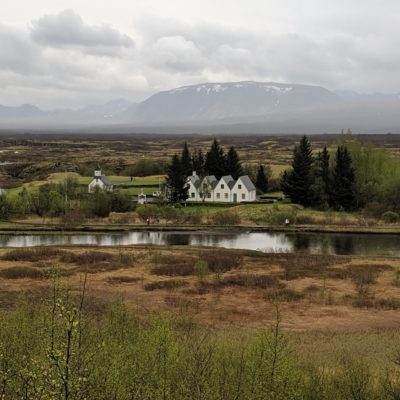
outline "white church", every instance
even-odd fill
[[[212,176],[199,177],[196,172],[193,172],[192,176],[188,177],[188,202],[198,202],[202,201],[207,202],[221,202],[230,203],[251,202],[256,201],[256,188],[248,175],[240,176],[236,181],[231,175],[224,176],[218,181],[215,176],[211,175]]]
[[[99,166],[94,172],[94,176],[91,182],[89,183],[88,188],[88,192],[90,193],[94,193],[99,190],[99,191],[108,192],[113,192],[114,186],[110,180],[104,175],[102,175],[102,172]]]

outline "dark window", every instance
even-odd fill
[[[242,189],[242,185],[240,183],[238,186],[238,189]]]

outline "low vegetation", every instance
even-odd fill
[[[159,313],[143,318],[134,313],[121,301],[114,302],[95,312],[84,289],[74,298],[56,282],[45,298],[34,305],[22,301],[16,308],[0,311],[0,392],[4,399],[114,399],[202,399],[206,400],[247,399],[335,400],[340,399],[369,400],[398,398],[398,342],[398,332],[375,336],[346,335],[298,334],[294,337],[283,330],[278,296],[267,298],[275,304],[275,318],[268,326],[256,331],[217,330],[196,325],[185,311],[189,302],[171,294],[164,300],[178,312],[173,317]],[[279,298],[297,302],[301,296],[287,289],[280,289]],[[170,291],[180,286],[179,281],[165,281]],[[376,346],[378,358],[370,357],[371,345]],[[336,350],[328,352],[325,344],[329,341]],[[158,290],[156,282],[149,290]],[[369,344],[361,347],[367,340]]]

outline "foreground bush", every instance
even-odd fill
[[[0,311],[0,397],[8,400],[67,399],[108,400],[112,399],[165,400],[326,400],[347,399],[351,400],[398,399],[398,367],[388,362],[384,374],[373,374],[371,366],[361,358],[342,354],[326,368],[312,364],[305,359],[299,361],[290,340],[281,332],[279,307],[276,308],[276,319],[270,329],[264,329],[244,335],[233,331],[219,332],[197,326],[185,314],[175,317],[156,315],[139,318],[120,302],[112,304],[101,312],[93,311],[96,307],[88,301],[85,293],[75,295],[55,285],[44,301],[34,304],[24,303],[8,311]],[[171,294],[168,300],[179,302],[179,298]]]

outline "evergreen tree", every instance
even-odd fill
[[[346,146],[338,146],[336,154],[335,165],[333,173],[331,203],[334,208],[339,210],[342,209],[348,211],[356,209],[355,179],[354,170],[352,166],[352,160],[349,152]]]
[[[303,136],[298,146],[295,146],[292,164],[292,169],[284,173],[281,184],[282,190],[293,202],[307,206],[311,204],[310,193],[310,188],[312,184],[312,173],[313,159],[311,145],[307,137]]]
[[[206,155],[205,168],[205,172],[210,175],[214,175],[218,179],[219,179],[226,174],[226,161],[224,155],[224,151],[221,147],[218,141],[215,138],[209,151]]]
[[[188,192],[187,177],[186,172],[183,167],[181,160],[179,156],[175,154],[167,168],[166,189],[168,201],[173,204],[183,202],[188,198]]]
[[[184,147],[182,151],[181,158],[182,169],[186,176],[187,177],[191,175],[193,171],[192,159],[190,153],[187,143],[185,141]]]
[[[318,208],[322,209],[326,209],[329,207],[329,203],[331,187],[331,182],[329,165],[329,161],[330,157],[328,152],[326,146],[325,146],[322,152],[319,152],[314,164],[313,172],[312,177],[312,184],[310,188],[310,204]]]
[[[265,173],[265,169],[263,165],[260,165],[257,172],[256,184],[256,188],[262,192],[262,193],[266,193],[268,190],[268,179]]]
[[[243,169],[239,159],[239,157],[236,150],[233,146],[231,146],[226,156],[226,174],[230,174],[235,180],[239,178],[239,177],[243,175]]]
[[[196,151],[194,151],[192,157],[192,161],[193,171],[196,171],[199,176],[200,176],[204,175],[205,165],[205,159],[203,153],[201,149],[200,149]]]

